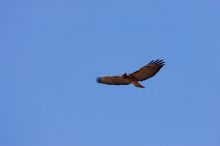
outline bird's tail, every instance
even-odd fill
[[[141,88],[146,88],[144,86],[139,83],[139,82],[136,81],[132,83],[134,86]]]

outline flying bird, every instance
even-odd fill
[[[127,85],[132,84],[137,87],[142,88],[146,88],[142,85],[141,85],[139,81],[143,81],[148,79],[154,76],[165,64],[166,63],[162,60],[158,59],[157,60],[153,60],[146,65],[142,67],[138,70],[130,74],[125,73],[120,76],[111,76],[99,77],[95,80],[99,83],[107,84],[110,85]]]

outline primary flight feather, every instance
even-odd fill
[[[127,85],[132,84],[137,87],[141,88],[145,88],[139,82],[139,81],[143,81],[152,77],[165,65],[165,62],[163,60],[157,59],[158,60],[153,60],[146,65],[142,67],[138,70],[130,74],[125,73],[120,76],[111,76],[99,77],[95,80],[99,83],[101,83],[111,85]]]

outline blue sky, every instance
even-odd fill
[[[1,78],[0,109],[0,146],[59,146],[63,145],[72,146],[171,146],[220,146],[220,119],[219,115],[220,107],[220,94],[219,90],[220,80],[220,67],[219,63],[220,53],[220,29],[219,8],[220,2],[216,0],[186,0],[182,1],[168,0],[138,0],[134,1],[124,0],[43,0],[33,1],[0,0],[0,7],[0,49]],[[126,72],[133,72],[153,59],[165,59],[166,65],[155,77],[142,83],[147,88],[141,89],[130,86],[112,86],[102,85],[95,82],[96,77],[106,75],[116,75]]]

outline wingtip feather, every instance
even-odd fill
[[[155,63],[160,65],[163,66],[165,65],[165,61],[162,59],[156,59],[158,60],[153,60],[148,64],[152,64]]]
[[[96,80],[97,83],[101,83],[101,77],[97,77]]]

